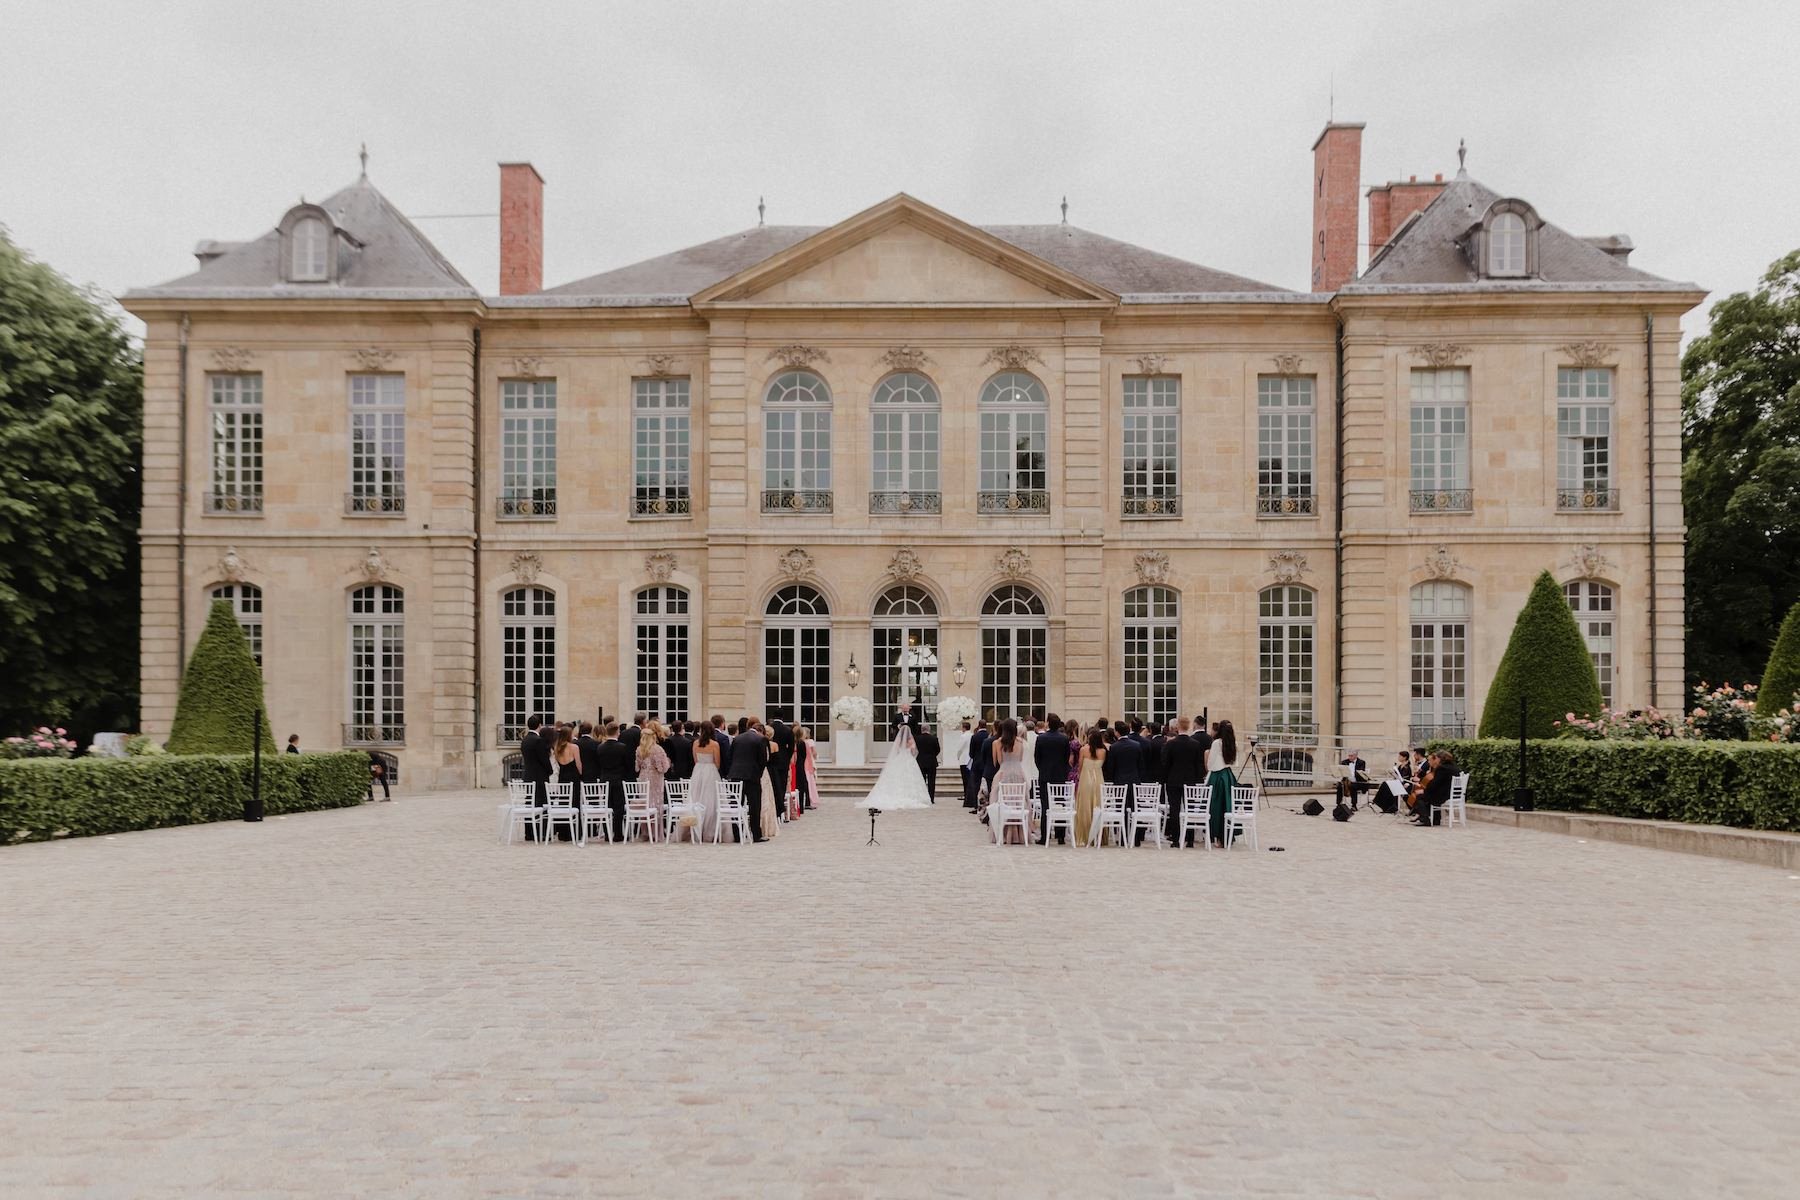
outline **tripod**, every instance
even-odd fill
[[[1267,808],[1269,804],[1264,774],[1261,762],[1262,751],[1253,739],[1250,747],[1249,760],[1245,773],[1246,785],[1256,787],[1259,800],[1259,807]],[[1249,783],[1254,778],[1254,784]]]
[[[881,810],[872,808],[867,811],[869,811],[871,827],[870,838],[866,845],[880,845],[875,835],[876,820]]]

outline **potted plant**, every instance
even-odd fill
[[[834,750],[835,762],[845,766],[861,766],[866,764],[866,729],[873,717],[873,705],[867,698],[855,695],[846,695],[834,701],[831,707],[831,717],[845,728],[836,740]]]

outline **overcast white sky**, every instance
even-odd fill
[[[552,285],[754,225],[758,195],[767,196],[770,224],[829,224],[903,189],[974,223],[1053,222],[1066,192],[1072,224],[1294,289],[1308,280],[1310,147],[1334,98],[1338,119],[1365,121],[1363,182],[1454,171],[1457,138],[1468,139],[1470,174],[1577,234],[1629,233],[1639,246],[1633,264],[1725,294],[1751,286],[1769,261],[1800,246],[1800,3],[1297,2],[1265,4],[800,2],[511,4],[488,0],[171,3],[0,0],[0,220],[19,243],[72,278],[115,293],[187,273],[199,238],[247,239],[269,229],[301,194],[317,199],[355,179],[358,143],[369,143],[372,180],[407,214],[494,213],[499,160],[530,159],[546,177],[546,285]],[[496,220],[421,220],[421,227],[479,289],[496,289]]]

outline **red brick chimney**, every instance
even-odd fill
[[[1360,144],[1364,123],[1328,123],[1314,144],[1314,213],[1311,258],[1311,291],[1331,293],[1357,275],[1360,196]]]
[[[1369,190],[1369,248],[1371,258],[1382,249],[1407,217],[1429,205],[1446,187],[1441,172],[1430,182],[1421,182],[1413,175],[1406,181],[1392,181]]]
[[[505,295],[532,293],[543,289],[543,178],[530,163],[500,163],[500,294]]]

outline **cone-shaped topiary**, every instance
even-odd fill
[[[263,698],[263,680],[251,652],[249,642],[226,601],[213,602],[207,623],[189,661],[166,749],[172,754],[250,753],[252,748],[252,712],[261,711],[263,752],[273,754],[276,749]]]
[[[1516,738],[1519,734],[1520,695],[1528,697],[1527,737],[1548,738],[1556,735],[1555,723],[1571,712],[1579,716],[1597,715],[1603,704],[1595,668],[1562,588],[1547,571],[1540,574],[1521,613],[1489,689],[1479,729],[1480,737]]]
[[[1800,602],[1796,602],[1786,614],[1764,671],[1757,693],[1756,712],[1762,716],[1772,716],[1793,704],[1796,693],[1800,693]]]

